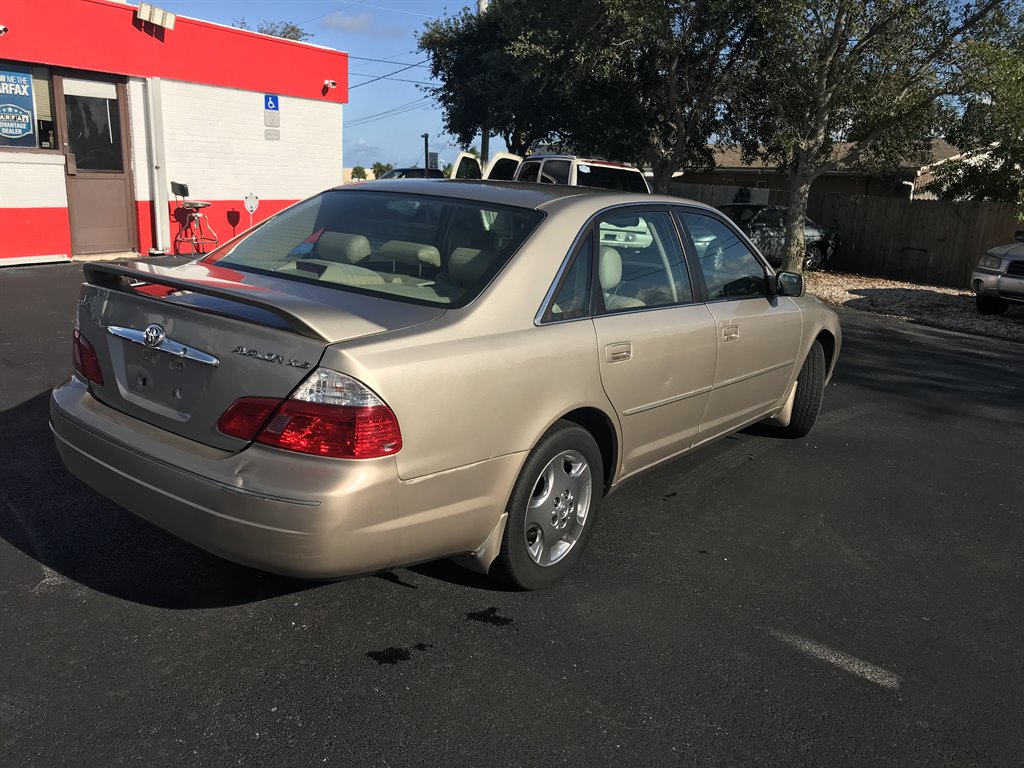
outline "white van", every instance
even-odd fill
[[[463,152],[456,158],[451,175],[452,179],[475,179],[508,180],[584,186],[649,194],[651,190],[641,170],[629,164],[564,155],[534,154],[523,157],[509,153],[496,153],[486,168],[482,168],[480,159],[471,153]]]

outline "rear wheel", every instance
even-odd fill
[[[976,303],[979,313],[983,315],[1002,315],[1007,309],[1010,303],[1005,300],[997,297],[977,295],[976,298]]]
[[[825,373],[825,358],[821,344],[816,340],[812,345],[799,374],[791,419],[787,426],[774,428],[775,434],[788,438],[802,438],[810,432],[816,421],[823,397]]]
[[[500,553],[492,566],[491,573],[512,586],[528,590],[546,588],[563,579],[579,562],[595,525],[603,489],[603,466],[599,449],[591,434],[575,423],[559,421],[547,432],[530,453],[514,486],[507,509],[508,516]]]

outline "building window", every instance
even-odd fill
[[[17,64],[0,62],[0,148],[56,149],[55,129],[53,119],[51,77],[48,69]]]

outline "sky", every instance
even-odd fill
[[[343,150],[345,167],[369,166],[377,160],[399,167],[423,165],[423,133],[429,133],[429,150],[438,152],[441,165],[452,161],[460,150],[454,139],[444,131],[442,116],[432,99],[419,88],[416,83],[432,83],[424,55],[417,52],[416,34],[429,19],[456,15],[464,6],[476,7],[475,0],[287,0],[155,0],[154,4],[179,15],[230,25],[243,17],[252,29],[261,21],[290,21],[314,35],[309,42],[349,53],[349,103],[344,106]],[[491,153],[505,149],[502,140],[491,137]],[[385,74],[386,78],[368,82]]]

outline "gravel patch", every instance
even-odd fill
[[[816,295],[828,304],[905,319],[911,322],[954,331],[1024,342],[1024,304],[1013,304],[1003,316],[982,316],[977,311],[973,292],[949,288],[923,285],[835,272],[814,272],[805,274],[808,292]]]

